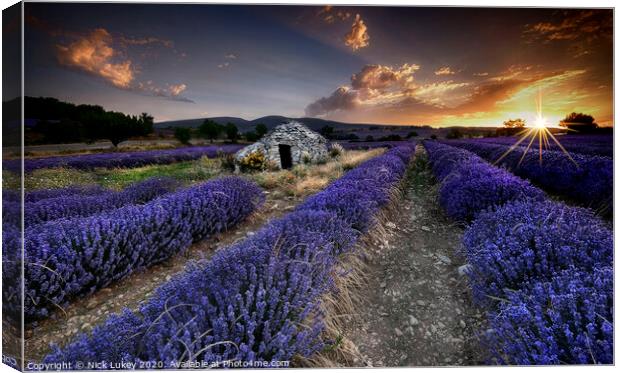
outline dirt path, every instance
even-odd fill
[[[358,348],[363,358],[359,366],[411,366],[466,365],[479,364],[481,359],[475,334],[481,327],[482,314],[471,305],[466,279],[459,272],[459,267],[465,263],[454,253],[460,244],[463,230],[442,214],[437,202],[437,188],[422,154],[408,180],[405,197],[397,212],[386,226],[389,233],[386,242],[377,244],[369,264],[371,272],[369,287],[363,291],[364,306],[360,307],[359,319],[347,336]]]
[[[119,312],[125,307],[134,310],[151,295],[154,290],[173,276],[183,271],[189,260],[205,259],[211,257],[216,251],[244,238],[264,225],[266,221],[290,211],[298,204],[301,199],[289,196],[284,196],[280,193],[267,192],[267,199],[260,211],[252,215],[234,229],[192,245],[185,255],[178,255],[165,262],[132,274],[128,277],[96,292],[92,295],[75,301],[65,308],[66,315],[61,312],[56,313],[55,317],[41,321],[37,326],[26,331],[25,349],[26,361],[38,361],[50,351],[49,346],[50,342],[63,345],[77,334],[81,332],[88,332],[96,325],[104,321],[109,315]]]

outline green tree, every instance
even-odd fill
[[[188,128],[180,127],[176,127],[174,133],[174,137],[183,144],[185,145],[189,144],[189,142],[191,138],[191,130]]]
[[[223,131],[223,127],[214,121],[207,118],[199,127],[199,133],[204,137],[210,140],[211,144]]]
[[[463,137],[463,135],[461,131],[457,128],[450,128],[446,136],[447,139],[458,139]]]
[[[262,138],[268,131],[266,124],[260,123],[256,125],[255,131],[259,138]]]
[[[226,135],[229,140],[233,142],[236,142],[239,136],[239,132],[238,129],[234,123],[228,122],[225,127],[225,129]]]
[[[322,135],[327,138],[331,138],[332,135],[334,131],[334,128],[331,126],[326,125],[322,127],[320,131],[321,135]]]
[[[153,132],[154,119],[155,118],[147,113],[144,112],[140,114],[138,125],[139,123],[139,129],[138,131],[145,135],[149,134]]]
[[[573,130],[580,132],[590,132],[595,130],[599,127],[593,116],[587,114],[574,112],[569,114],[560,122],[560,126]]]
[[[406,138],[408,139],[413,137],[417,137],[418,135],[419,134],[415,131],[411,131],[407,134]]]
[[[259,139],[259,135],[255,132],[254,131],[251,131],[244,133],[244,135],[243,135],[247,141],[251,142],[255,142]]]

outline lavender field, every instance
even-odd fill
[[[188,152],[142,152],[126,157],[125,172],[159,176],[145,178],[114,190],[99,182],[24,191],[25,286],[24,313],[28,328],[42,337],[27,343],[32,361],[41,366],[86,361],[131,361],[135,368],[156,360],[158,368],[182,368],[190,361],[290,361],[295,366],[338,365],[356,366],[355,359],[374,359],[372,355],[333,354],[334,336],[343,333],[363,351],[370,341],[352,331],[360,323],[380,323],[369,308],[368,320],[337,321],[333,316],[360,306],[349,297],[376,297],[374,288],[362,286],[359,260],[373,266],[372,250],[391,247],[399,255],[418,260],[415,252],[406,253],[408,240],[426,242],[425,250],[437,250],[432,235],[435,229],[447,230],[456,240],[433,266],[447,265],[465,281],[461,284],[469,300],[454,307],[447,298],[437,301],[435,293],[449,286],[450,272],[429,291],[415,281],[389,278],[395,284],[376,286],[381,292],[394,285],[415,295],[392,299],[399,306],[429,304],[458,310],[457,318],[441,316],[440,311],[410,315],[404,328],[414,340],[447,343],[427,334],[439,325],[450,324],[449,335],[469,335],[469,342],[460,348],[474,348],[480,351],[460,364],[605,364],[613,361],[613,233],[609,222],[613,176],[611,157],[570,151],[572,159],[552,148],[541,153],[521,148],[497,162],[515,138],[381,142],[334,148],[332,159],[323,164],[298,165],[292,170],[274,170],[237,174],[226,168],[226,154],[210,148]],[[20,196],[17,191],[3,190],[4,246],[10,248],[20,245]],[[116,154],[89,156],[61,157],[79,173],[93,176],[108,164],[120,165]],[[410,198],[421,198],[420,203],[436,205],[436,211],[422,224],[407,215]],[[4,314],[17,319],[23,309],[14,302],[19,286],[3,288]],[[185,163],[212,169],[206,179],[190,182],[176,166]],[[5,283],[20,275],[16,248],[3,257]],[[377,243],[399,230],[390,220],[401,214],[400,222],[412,225],[392,247]],[[606,137],[569,140],[573,147],[580,143],[609,148]],[[412,348],[406,344],[373,353],[400,354]],[[429,355],[442,354],[456,358],[460,351],[447,349]],[[110,294],[128,301],[107,301]],[[379,340],[393,336],[378,334]],[[60,163],[43,163],[53,168]]]

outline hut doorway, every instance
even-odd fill
[[[278,144],[279,151],[280,157],[281,168],[284,169],[289,169],[292,167],[292,163],[291,146],[289,145],[282,144]]]

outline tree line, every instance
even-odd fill
[[[220,139],[223,135],[229,141],[235,143],[241,139],[251,142],[255,142],[264,136],[269,131],[266,125],[261,123],[257,124],[254,130],[246,132],[242,134],[234,123],[229,122],[224,125],[222,125],[210,119],[205,119],[203,123],[199,126],[195,132],[191,129],[186,127],[179,127],[175,128],[174,133],[175,138],[184,144],[188,144],[193,135],[197,135],[200,137],[207,139],[212,143],[216,139]]]
[[[153,132],[154,117],[145,112],[138,116],[112,111],[107,111],[102,107],[97,105],[75,104],[61,101],[57,99],[48,97],[24,97],[24,112],[26,120],[34,120],[34,124],[26,129],[27,142],[33,144],[67,143],[76,142],[91,142],[104,139],[110,140],[116,146],[121,142],[133,137],[145,136]]]

